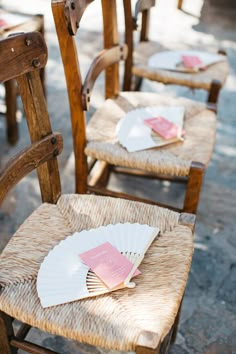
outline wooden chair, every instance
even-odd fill
[[[46,354],[56,352],[24,340],[31,326],[54,334],[109,349],[134,350],[138,353],[164,353],[168,348],[184,292],[190,267],[193,249],[193,229],[196,218],[190,214],[182,214],[155,206],[116,198],[91,195],[61,195],[60,180],[56,158],[62,149],[62,138],[60,134],[52,132],[38,69],[45,67],[47,56],[47,49],[41,33],[34,32],[16,35],[0,42],[0,83],[16,77],[25,112],[32,144],[10,161],[0,174],[0,204],[11,189],[27,174],[37,168],[43,203],[23,223],[12,237],[0,256],[0,346],[2,354],[17,353],[17,347],[29,353]],[[138,276],[136,289],[124,289],[105,295],[43,309],[40,304],[36,289],[36,278],[41,263],[50,250],[62,240],[74,232],[120,222],[125,222],[147,224],[160,227],[160,235],[150,247],[140,268],[142,275]],[[13,324],[15,318],[23,323],[15,334]]]
[[[196,214],[204,172],[211,156],[215,138],[216,116],[214,112],[209,110],[205,104],[182,98],[172,98],[154,93],[134,92],[119,92],[119,60],[127,57],[127,47],[119,45],[117,22],[116,5],[115,1],[103,2],[104,40],[105,49],[94,59],[83,83],[78,58],[82,50],[82,44],[76,42],[81,50],[77,52],[73,35],[76,34],[84,8],[90,1],[85,2],[77,0],[73,1],[53,0],[52,5],[54,17],[67,84],[70,106],[75,158],[76,192],[81,193],[95,193],[126,198],[149,203],[160,204],[155,201],[146,200],[133,196],[115,192],[106,188],[107,183],[111,172],[126,173],[131,175],[161,179],[186,183],[186,193],[183,207],[177,210]],[[162,148],[146,150],[132,153],[128,153],[118,142],[115,131],[118,121],[130,110],[151,105],[184,106],[186,111],[184,128],[186,132],[185,143],[168,145]],[[85,112],[89,107],[89,103],[93,86],[97,77],[102,70],[106,70],[106,95],[107,99],[104,103],[94,114],[86,127],[85,123],[86,119]],[[96,161],[100,161],[100,167],[91,179],[91,171]],[[87,164],[87,157],[91,158]],[[173,204],[167,207],[174,208]]]
[[[163,51],[159,43],[151,40],[149,40],[149,29],[151,8],[155,6],[155,0],[137,0],[134,14],[132,13],[131,4],[131,0],[123,0],[124,15],[125,21],[125,41],[129,47],[128,57],[125,64],[123,87],[124,90],[136,90],[140,89],[143,79],[146,79],[159,82],[165,84],[173,84],[185,86],[194,89],[202,89],[208,92],[207,102],[211,104],[217,104],[219,93],[226,80],[229,69],[227,60],[210,65],[206,70],[193,73],[187,73],[161,69],[150,67],[148,63],[149,58],[156,53]],[[140,35],[140,39],[137,45],[134,41],[134,33],[138,27],[138,17],[141,16]],[[226,54],[223,50],[219,50],[219,54]],[[182,1],[179,1],[178,8],[182,5]]]
[[[18,94],[15,80],[11,80],[6,82],[5,83],[5,91],[6,113],[6,117],[7,137],[9,144],[15,144],[18,139],[18,127],[16,114],[17,110],[17,96]],[[20,32],[39,31],[44,35],[44,15],[37,15],[31,16],[23,14],[17,13],[9,13],[10,15],[18,17],[19,15],[19,21],[21,20],[22,22],[16,25],[11,25],[0,28],[0,38],[5,38],[12,34],[16,32]],[[41,70],[41,77],[43,84],[44,82],[44,70]],[[4,14],[8,13],[4,9]],[[1,15],[1,8],[0,10],[0,17]],[[22,15],[22,20],[20,19]]]

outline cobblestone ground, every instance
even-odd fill
[[[195,252],[183,305],[179,330],[176,343],[171,350],[172,354],[213,353],[217,354],[236,353],[236,245],[235,230],[236,188],[236,146],[235,142],[236,126],[236,42],[235,11],[212,8],[206,1],[203,7],[201,0],[189,1],[185,0],[183,12],[176,10],[175,0],[159,0],[152,17],[151,37],[159,41],[166,48],[192,48],[192,46],[210,50],[223,48],[227,51],[231,67],[230,74],[220,97],[218,119],[216,144],[211,162],[207,171],[200,202],[195,235]],[[1,3],[9,8],[35,13],[44,13],[46,22],[46,38],[49,49],[49,59],[47,67],[47,84],[49,109],[52,120],[53,130],[63,132],[65,143],[64,151],[60,158],[60,164],[64,192],[73,192],[73,164],[72,147],[68,114],[68,105],[62,67],[50,9],[50,0],[40,0],[36,2],[11,0],[10,2],[6,0]],[[31,174],[9,196],[0,212],[0,248],[2,249],[11,235],[22,221],[39,203],[39,192],[35,175]],[[110,183],[119,190],[135,191],[139,195],[146,196],[153,195],[154,188],[159,198],[175,200],[179,203],[182,199],[182,191],[165,183],[130,181],[124,178],[112,177]],[[85,69],[93,52],[100,49],[102,44],[100,31],[101,23],[98,14],[99,1],[89,9],[88,18],[93,20],[84,20],[81,25],[81,36],[83,56],[82,61],[83,70]],[[65,340],[33,329],[28,337],[64,354],[73,353],[104,353],[104,350]],[[1,143],[0,166],[21,147],[28,141],[25,119],[19,114],[20,139],[15,147],[9,147],[6,141],[4,118],[0,118],[0,139]],[[181,95],[198,100],[205,100],[205,92],[192,92],[188,89],[145,82],[142,90],[164,92],[170,96]],[[92,105],[95,110],[102,98],[99,82],[95,89]]]

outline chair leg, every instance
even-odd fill
[[[156,349],[152,349],[144,347],[140,347],[142,346],[138,347],[137,347],[135,351],[136,354],[159,354],[160,352],[160,348]]]
[[[170,346],[171,342],[171,339],[173,335],[173,326],[172,328],[165,338],[163,342],[161,344],[160,350],[160,354],[167,354],[169,351]]]
[[[171,339],[171,343],[174,343],[176,339],[178,331],[180,317],[182,305],[182,300],[176,317],[175,320],[173,327],[173,330]]]
[[[17,99],[17,90],[15,80],[10,80],[6,82],[5,83],[5,90],[6,110],[6,120],[7,132],[8,142],[13,145],[17,142],[18,138],[18,126],[16,118],[16,113],[17,107],[16,103]]]
[[[11,347],[9,342],[10,338],[14,336],[14,333],[12,323],[12,318],[4,313],[2,312],[0,312],[0,343],[1,353],[4,354],[17,354],[17,349],[12,347]]]
[[[171,328],[171,329],[167,335],[162,342],[163,343],[160,343],[156,349],[152,349],[144,346],[137,346],[135,352],[137,354],[167,354],[170,346],[172,336],[173,328]]]
[[[214,103],[216,104],[218,100],[219,94],[222,87],[221,82],[218,80],[212,80],[212,81],[209,93],[207,102],[210,103]]]
[[[108,183],[110,175],[111,169],[111,165],[104,161],[99,161],[96,163],[100,166],[96,166],[97,168],[97,170],[95,174],[90,178],[89,183],[90,185],[98,187],[106,187]]]
[[[134,76],[133,79],[132,87],[132,91],[140,91],[142,85],[143,79],[143,78],[136,76]]]
[[[177,8],[180,10],[182,9],[183,1],[184,0],[178,0]]]
[[[189,213],[196,214],[202,185],[205,170],[205,166],[201,163],[196,162],[192,162],[190,169],[190,171],[186,189],[183,211]]]
[[[105,187],[107,186],[110,176],[111,169],[111,165],[110,165],[106,163],[106,165],[103,170],[103,174],[102,172],[100,179],[97,180],[96,186]]]

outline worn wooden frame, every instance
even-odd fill
[[[4,83],[5,87],[5,92],[6,114],[6,123],[7,139],[9,144],[13,145],[17,142],[19,135],[17,119],[16,115],[17,111],[17,101],[18,91],[17,86],[15,80],[9,80]],[[43,36],[45,31],[44,26],[44,16],[40,14],[30,17],[26,23],[23,23],[12,28],[5,30],[0,33],[0,38],[5,38],[17,32],[17,33],[24,32],[37,31],[41,32]],[[45,79],[45,72],[43,68],[41,69],[40,75],[44,90],[46,96]],[[29,16],[28,14],[25,16]]]
[[[61,191],[60,179],[56,157],[62,150],[62,139],[60,135],[52,135],[52,131],[45,100],[42,84],[40,77],[40,69],[46,65],[47,59],[47,48],[40,32],[34,32],[11,36],[6,40],[0,41],[1,61],[1,66],[5,69],[0,71],[0,82],[16,79],[17,81],[25,112],[31,140],[34,144],[19,154],[11,163],[3,174],[0,181],[4,183],[4,188],[8,189],[13,187],[26,172],[30,172],[36,166],[41,189],[42,201],[55,203],[60,195]],[[34,158],[33,164],[28,158]],[[38,155],[44,153],[44,156]],[[10,66],[7,64],[11,62]]]
[[[0,82],[4,82],[15,79],[17,80],[20,94],[21,95],[24,108],[31,140],[31,144],[11,159],[0,174],[0,205],[8,192],[24,177],[33,170],[37,169],[41,192],[42,202],[56,203],[61,193],[61,187],[57,160],[57,156],[61,153],[63,146],[63,142],[61,134],[52,132],[51,126],[47,110],[42,84],[40,77],[40,69],[45,67],[47,59],[47,49],[42,35],[38,32],[15,35],[0,41],[0,50],[1,54],[0,61]],[[23,323],[15,335],[12,324],[13,320],[9,315],[0,311],[0,343],[1,353],[10,354],[17,353],[17,348],[26,350],[30,353],[45,353],[49,354],[54,352],[24,340],[31,326]]]
[[[0,81],[12,79],[17,76],[18,85],[24,108],[31,140],[32,144],[22,151],[9,162],[5,169],[0,175],[0,203],[2,202],[7,192],[12,188],[27,174],[36,168],[38,173],[41,190],[42,200],[49,203],[56,203],[61,193],[60,182],[57,160],[57,155],[62,151],[62,136],[58,133],[52,133],[50,122],[48,114],[39,72],[40,68],[45,66],[47,58],[47,51],[41,34],[37,33],[28,33],[26,34],[20,34],[0,42],[0,48],[2,55],[0,59],[0,68],[4,68],[4,70],[0,70]],[[27,324],[22,323],[15,334],[13,327],[13,318],[0,310],[0,344],[1,352],[5,354],[16,354],[19,348],[31,354],[58,354],[56,352],[25,340],[25,338],[31,327]],[[166,353],[170,344],[175,324],[170,330],[163,342],[158,334],[143,331],[140,335],[137,342],[136,352],[140,354],[151,353]],[[195,223],[195,216],[183,213],[179,216],[179,225],[184,225],[193,230]],[[5,71],[5,64],[9,59],[11,66],[8,65]],[[17,56],[14,54],[17,48]]]

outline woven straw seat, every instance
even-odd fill
[[[207,109],[205,104],[182,98],[173,98],[153,93],[133,92],[122,92],[116,99],[108,100],[98,109],[89,122],[87,129],[87,143],[85,151],[87,155],[97,159],[106,161],[111,164],[142,169],[147,171],[161,174],[181,176],[188,176],[190,167],[192,161],[198,161],[207,166],[211,156],[215,138],[216,122],[216,115]],[[140,107],[153,105],[184,106],[186,110],[184,128],[186,132],[184,142],[180,142],[156,148],[130,153],[124,148],[119,143],[115,132],[117,123],[124,115],[128,111]]]
[[[166,336],[173,324],[183,295],[190,266],[193,249],[193,236],[190,228],[179,224],[180,214],[160,207],[113,198],[83,195],[62,195],[56,205],[44,203],[24,222],[14,235],[0,257],[0,283],[2,287],[0,298],[0,309],[17,319],[46,331],[91,344],[111,349],[127,350],[133,350],[140,341],[141,334],[148,338],[148,332],[152,332],[150,339],[150,346],[155,345]],[[76,231],[93,228],[111,223],[128,222],[137,222],[159,227],[161,231],[159,237],[150,247],[140,267],[142,274],[136,278],[136,289],[124,289],[106,295],[43,309],[40,304],[36,291],[36,279],[40,264],[49,251],[61,240]]]
[[[175,71],[167,70],[163,70],[155,68],[148,66],[148,59],[154,54],[160,52],[160,47],[158,43],[154,41],[147,42],[139,42],[135,48],[134,57],[134,63],[132,69],[132,73],[137,76],[145,78],[151,80],[161,82],[165,84],[173,84],[182,85],[196,89],[210,90],[212,82],[212,80],[217,79],[220,83],[222,87],[224,85],[229,71],[229,65],[226,59],[220,62],[210,65],[206,70],[193,73],[186,73]]]

